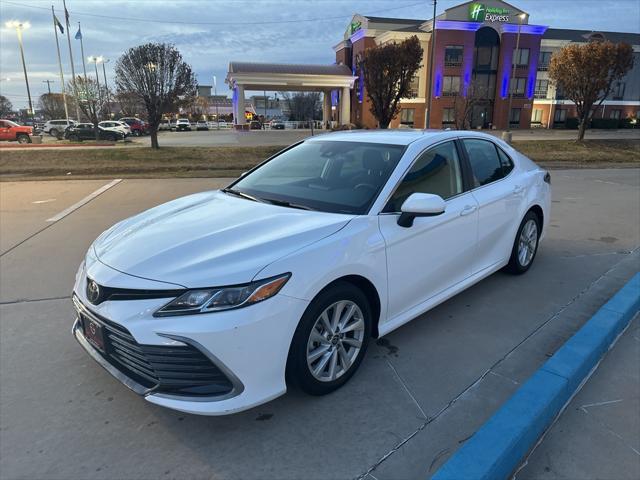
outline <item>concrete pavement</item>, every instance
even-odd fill
[[[0,225],[2,232],[0,267],[0,476],[4,478],[243,478],[278,479],[289,478],[370,479],[423,478],[433,473],[458,446],[614,292],[640,267],[639,252],[629,253],[639,246],[638,206],[640,202],[640,170],[623,170],[553,171],[554,203],[549,231],[532,269],[522,277],[496,274],[372,345],[359,371],[344,388],[326,397],[309,397],[295,390],[268,404],[234,416],[218,418],[194,417],[153,406],[130,392],[94,363],[69,335],[73,313],[69,297],[75,271],[91,241],[114,222],[169,199],[226,184],[226,179],[124,180],[58,222],[45,221],[108,181],[0,183]],[[47,204],[32,202],[56,198]]]
[[[515,478],[521,480],[568,478],[579,478],[584,480],[607,479],[640,479],[640,317],[637,316],[603,360],[594,374],[569,404],[554,426],[548,431],[540,445],[536,448]]]

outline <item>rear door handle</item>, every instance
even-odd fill
[[[476,211],[477,207],[476,205],[466,205],[460,212],[460,216],[465,216],[470,214]]]

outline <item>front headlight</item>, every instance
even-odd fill
[[[224,287],[197,289],[189,290],[164,306],[153,314],[158,317],[206,313],[243,307],[254,304],[267,299],[277,294],[290,278],[291,274],[287,273],[278,276],[253,282],[243,285]]]

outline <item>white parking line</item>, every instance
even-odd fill
[[[116,185],[122,181],[122,179],[114,179],[114,180],[98,189],[66,209],[54,216],[46,220],[48,222],[56,222],[60,220],[81,207],[106,191]]]

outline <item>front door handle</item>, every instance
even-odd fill
[[[470,214],[476,211],[477,207],[476,205],[466,205],[460,212],[460,216],[465,216]]]

